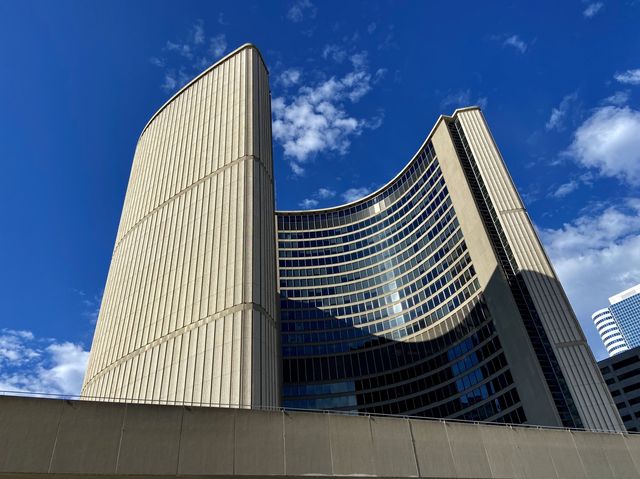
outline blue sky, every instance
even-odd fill
[[[492,2],[321,2],[317,0],[296,0],[279,2],[59,2],[0,1],[0,158],[2,162],[0,216],[0,388],[74,393],[78,392],[109,263],[136,141],[148,118],[186,81],[226,53],[249,41],[260,47],[270,70],[273,101],[277,206],[281,209],[330,206],[363,195],[388,181],[406,164],[440,115],[471,104],[482,106],[494,135],[598,358],[606,355],[590,320],[591,311],[607,305],[607,297],[640,281],[640,1]]]

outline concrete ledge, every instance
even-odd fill
[[[0,397],[0,477],[110,478],[147,477],[228,478],[238,476],[253,478],[351,477],[355,476],[409,478],[640,478],[640,435],[599,433],[473,424],[402,418],[354,416],[325,413],[268,411],[126,404],[13,397]]]

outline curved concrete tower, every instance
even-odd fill
[[[83,388],[83,396],[136,401],[248,407],[278,405],[280,395],[274,228],[274,195],[271,138],[270,96],[267,69],[256,47],[245,45],[216,63],[179,91],[154,115],[142,132],[137,146]]]

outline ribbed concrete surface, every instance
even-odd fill
[[[489,194],[517,263],[556,355],[559,364],[584,425],[588,428],[611,429],[622,430],[623,426],[616,408],[599,371],[585,337],[569,302],[537,235],[484,119],[479,109],[469,109],[457,113]]]
[[[268,73],[257,49],[249,45],[235,51],[196,79],[167,103],[146,127],[138,142],[83,389],[84,396],[186,402],[215,405],[276,406],[280,396],[276,292],[273,171],[271,152],[271,124]]]
[[[106,478],[145,477],[330,477],[519,478],[640,478],[640,435],[575,432],[561,430],[451,423],[439,421],[338,415],[325,413],[265,411],[232,409],[155,406],[7,397],[0,397],[0,477],[102,477]]]

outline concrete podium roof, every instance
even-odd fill
[[[60,478],[101,477],[105,478],[152,477],[230,478],[237,476],[260,478],[344,477],[503,478],[640,478],[640,435],[589,432],[389,417],[361,416],[326,413],[165,406],[13,397],[0,397],[0,477],[56,477]]]

